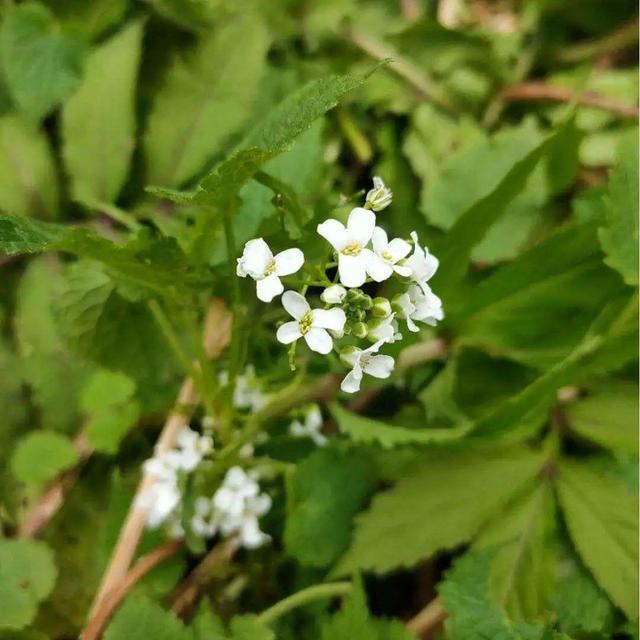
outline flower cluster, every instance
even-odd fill
[[[438,261],[419,240],[415,232],[410,233],[410,241],[402,238],[389,239],[387,232],[377,224],[377,214],[392,202],[392,193],[379,177],[374,177],[374,187],[367,194],[364,206],[352,209],[345,223],[331,217],[317,226],[317,233],[329,243],[333,257],[320,264],[310,265],[299,291],[285,288],[280,278],[295,274],[306,265],[303,252],[294,247],[274,255],[262,237],[248,241],[238,262],[237,273],[242,277],[249,276],[255,280],[259,300],[268,301],[281,294],[282,305],[292,319],[282,324],[276,331],[277,340],[284,344],[294,344],[302,337],[311,350],[324,355],[336,350],[343,362],[352,368],[340,385],[344,392],[358,392],[364,373],[379,378],[388,378],[395,367],[394,358],[379,353],[384,344],[402,340],[399,321],[403,321],[411,332],[419,332],[418,321],[433,326],[444,317],[441,300],[427,284],[438,268]],[[368,283],[381,283],[394,279],[401,290],[390,299],[380,296],[372,298],[361,288]],[[323,287],[319,297],[324,306],[312,306],[305,297],[310,287]],[[364,348],[353,343],[359,340],[367,340],[369,345]],[[319,283],[314,279],[317,272],[323,274]]]
[[[327,437],[321,431],[323,424],[323,419],[320,409],[317,404],[310,404],[303,411],[302,419],[294,419],[289,426],[289,432],[292,436],[300,438],[309,438],[317,446],[321,447],[327,444]]]

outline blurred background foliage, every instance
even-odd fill
[[[406,236],[415,228],[444,263],[433,289],[443,297],[448,319],[436,333],[446,346],[446,356],[415,368],[375,396],[362,415],[333,409],[343,439],[316,454],[278,433],[264,446],[266,454],[299,463],[290,487],[269,518],[276,544],[231,567],[211,592],[223,615],[262,609],[289,592],[333,573],[365,570],[370,607],[377,614],[408,619],[433,597],[453,558],[470,542],[473,549],[448,573],[440,592],[451,619],[438,638],[637,637],[637,430],[637,4],[630,0],[271,0],[52,0],[48,2],[5,2],[0,10],[0,211],[31,220],[71,224],[117,242],[136,232],[127,249],[132,260],[163,267],[167,283],[187,263],[202,300],[211,292],[228,297],[223,229],[194,202],[175,203],[148,194],[149,185],[189,191],[240,142],[258,119],[305,82],[331,73],[366,72],[374,61],[392,60],[264,167],[272,183],[259,178],[243,186],[233,222],[237,242],[283,232],[296,241],[321,218],[380,174],[395,193],[393,207],[383,214],[390,233]],[[49,547],[25,539],[0,549],[0,637],[28,640],[77,636],[131,498],[136,477],[175,394],[182,374],[137,285],[114,278],[104,260],[77,245],[75,262],[60,254],[0,257],[0,444],[0,517],[4,534],[13,538],[29,508],[52,481],[66,471],[75,483],[59,513],[39,535]],[[278,626],[278,638],[403,638],[397,629],[369,626],[356,598],[340,619],[327,623],[326,607],[307,607]],[[194,560],[185,551],[152,572],[137,589],[156,600],[169,593]],[[283,382],[287,375],[285,358],[257,325],[248,349],[261,374]],[[197,630],[134,631],[121,620],[109,637],[200,637]],[[161,615],[142,601],[122,611],[130,621]],[[440,443],[430,430],[468,429],[473,436]],[[149,532],[140,551],[153,549],[162,536]],[[517,184],[517,174],[538,153],[541,159]],[[184,326],[193,328],[192,310],[185,309]]]

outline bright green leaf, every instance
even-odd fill
[[[275,640],[275,636],[274,632],[261,622],[256,615],[248,614],[247,615],[237,616],[230,621],[230,629],[231,635],[229,640]]]

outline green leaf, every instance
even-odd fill
[[[638,405],[638,386],[633,384],[613,383],[564,407],[564,412],[572,431],[580,436],[618,453],[638,453],[638,426],[639,422]]]
[[[256,615],[248,614],[247,615],[235,616],[230,623],[230,629],[231,635],[229,640],[275,640],[275,636],[274,632],[261,622]]]
[[[607,193],[605,197],[606,211],[606,226],[600,229],[600,241],[606,255],[605,262],[621,274],[627,284],[638,285],[638,218],[639,214],[638,203],[639,198],[638,183],[638,131],[634,130],[625,136],[619,147],[618,164],[612,172]]]
[[[194,635],[192,630],[184,626],[180,620],[172,613],[163,609],[160,605],[145,597],[133,595],[127,598],[121,608],[119,608],[104,635],[104,640],[148,640],[152,638],[156,640],[194,640]]]
[[[334,615],[331,619],[322,626],[320,640],[410,640],[415,637],[400,622],[373,618],[367,608],[366,596],[361,579],[355,579],[354,588],[344,602],[339,612]]]
[[[34,125],[15,115],[8,115],[0,118],[0,209],[16,215],[30,215],[45,218],[55,218],[58,211],[58,177],[50,145],[45,135]]]
[[[57,572],[50,549],[43,543],[25,539],[21,540],[5,540],[0,540],[0,600],[3,604],[0,608],[0,629],[22,629],[30,623],[36,615],[39,603],[49,595],[55,584]]]
[[[196,50],[187,61],[178,60],[167,75],[164,85],[155,99],[150,116],[144,143],[148,167],[148,182],[169,186],[180,186],[192,178],[220,151],[223,145],[249,118],[264,68],[269,39],[267,31],[259,18],[249,11],[216,27],[203,37]]]
[[[58,433],[45,431],[37,431],[22,438],[15,449],[12,460],[12,469],[16,478],[28,485],[39,488],[46,484],[60,473],[74,466],[78,459],[78,454],[72,442],[66,437]]]
[[[402,566],[411,566],[441,550],[453,548],[470,540],[505,504],[534,478],[541,466],[541,454],[525,449],[498,449],[494,448],[442,449],[425,456],[424,461],[412,474],[402,479],[391,489],[377,495],[373,500],[370,508],[356,519],[356,526],[352,544],[334,572],[342,574],[358,569],[372,570],[380,574]]]
[[[549,611],[555,578],[555,519],[553,497],[548,484],[542,484],[527,493],[511,505],[500,520],[494,523],[481,533],[475,543],[476,547],[496,548],[491,560],[491,576],[490,581],[493,598],[508,615],[511,620],[526,621],[542,620]]]
[[[5,15],[0,31],[0,56],[8,88],[17,105],[28,115],[35,119],[39,119],[46,115],[72,92],[80,79],[82,50],[78,42],[60,32],[59,26],[48,8],[37,2],[28,2],[10,8]]]
[[[615,604],[621,608],[630,619],[637,619],[639,598],[637,574],[638,556],[638,500],[621,485],[603,472],[587,463],[581,463],[564,460],[559,466],[556,484],[560,502],[571,538],[580,556],[599,584]]]
[[[468,429],[466,425],[452,428],[414,429],[389,424],[347,411],[336,403],[332,403],[331,411],[337,421],[340,431],[356,443],[363,444],[377,443],[387,449],[399,446],[413,444],[425,444],[445,442],[458,439],[464,436]]]
[[[74,197],[79,200],[92,199],[103,202],[115,201],[127,177],[130,160],[135,144],[135,88],[140,55],[143,26],[142,22],[133,22],[93,51],[87,58],[84,77],[76,91],[64,105],[62,115],[63,154]]]
[[[196,614],[191,625],[194,636],[194,640],[226,640],[226,635],[223,623],[215,613],[208,599],[204,598],[201,601]]]

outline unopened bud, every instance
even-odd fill
[[[373,181],[373,188],[367,193],[365,206],[375,212],[381,211],[390,204],[391,204],[393,195],[391,190],[386,187],[382,179],[378,176],[374,176]]]
[[[320,296],[321,300],[327,304],[340,304],[344,299],[347,294],[346,289],[340,285],[335,284],[326,288]]]
[[[392,312],[391,304],[387,298],[381,297],[380,296],[373,299],[373,304],[371,312],[374,317],[381,318],[385,318],[389,316]]]
[[[356,322],[351,324],[351,332],[355,337],[360,338],[366,338],[368,331],[367,325],[363,322]]]

